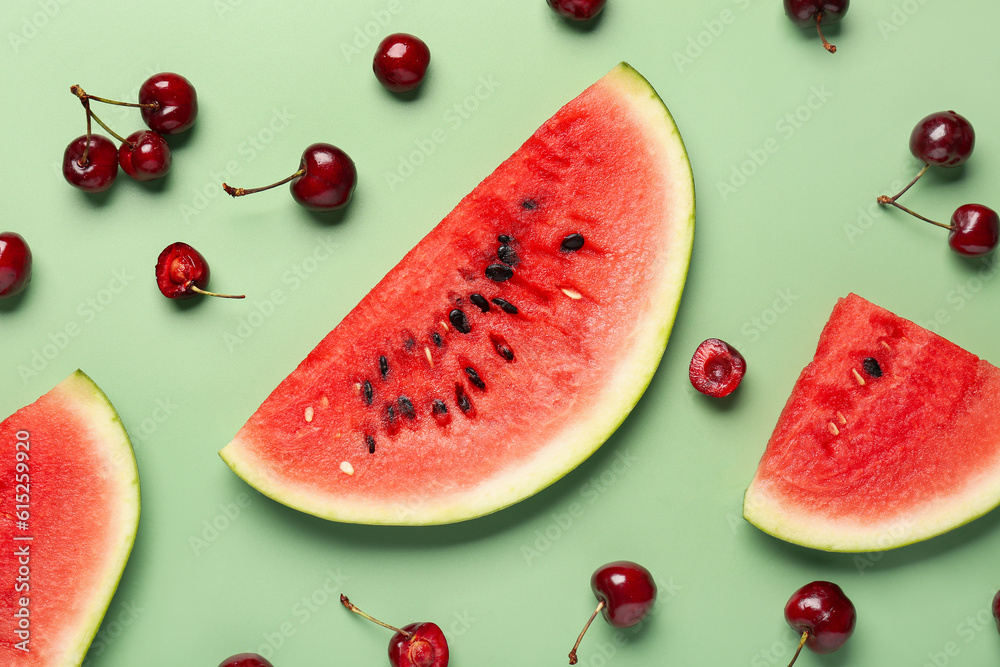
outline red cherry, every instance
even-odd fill
[[[439,626],[430,622],[422,622],[409,624],[399,629],[378,620],[359,609],[343,593],[340,597],[341,603],[350,611],[395,632],[389,643],[388,652],[390,663],[395,667],[447,667],[449,660],[449,648],[445,637]]]
[[[994,597],[992,603],[992,611],[997,627],[999,633],[1000,631],[1000,590]]]
[[[784,0],[784,7],[786,15],[797,25],[801,27],[815,27],[825,48],[831,53],[835,53],[838,48],[828,42],[823,34],[821,26],[835,23],[840,21],[849,9],[849,0]]]
[[[376,50],[373,62],[373,71],[379,82],[389,91],[399,93],[414,90],[422,83],[430,60],[430,52],[425,42],[410,34],[404,33],[394,33],[383,39]]]
[[[328,143],[315,143],[306,148],[301,157],[299,169],[289,177],[267,186],[249,189],[233,187],[224,183],[222,188],[233,197],[242,196],[268,190],[289,182],[292,196],[298,203],[308,209],[318,211],[331,211],[345,207],[349,202],[357,182],[357,172],[353,161],[344,151]]]
[[[141,85],[138,96],[140,105],[150,105],[141,107],[142,118],[149,128],[162,134],[176,134],[191,128],[197,116],[198,108],[196,91],[190,81],[178,74],[168,72],[154,75],[149,78]]]
[[[8,298],[22,292],[29,282],[31,277],[32,257],[30,250],[23,237],[13,232],[2,232],[0,236],[0,298]]]
[[[262,656],[255,653],[241,653],[229,657],[220,663],[219,667],[273,667],[272,663]]]
[[[79,137],[69,144],[64,153],[62,167],[64,176],[70,184],[86,192],[97,193],[108,189],[116,179],[119,165],[116,147],[108,138],[92,133],[89,138],[85,135]]]
[[[734,348],[726,342],[716,338],[710,338],[700,344],[693,355],[689,368],[689,378],[692,384],[699,392],[714,397],[725,397],[732,393],[740,384],[746,371],[746,362],[744,357]]]
[[[607,0],[547,0],[548,5],[560,15],[565,18],[578,21],[582,21],[591,19],[598,15],[603,9]]]
[[[643,566],[631,561],[615,561],[602,566],[595,571],[591,578],[591,587],[598,601],[597,607],[586,624],[569,654],[569,664],[576,664],[577,658],[576,653],[584,635],[598,613],[602,613],[607,622],[615,627],[622,628],[634,626],[646,616],[654,604],[657,592],[657,588],[650,572]]]
[[[214,296],[224,298],[246,298],[242,295],[228,295],[205,291],[211,274],[206,260],[198,251],[186,243],[177,242],[168,246],[160,253],[155,268],[155,274],[158,287],[163,295],[172,299],[184,299],[199,295]]]
[[[792,629],[801,635],[800,643],[788,667],[795,663],[803,644],[818,654],[827,654],[835,651],[843,646],[853,633],[856,620],[856,612],[853,604],[838,585],[825,581],[814,581],[797,590],[786,603],[784,613],[786,621]]]
[[[972,154],[975,143],[975,132],[967,119],[953,111],[943,111],[930,114],[919,121],[912,131],[909,142],[911,153],[922,162],[936,166],[953,167],[963,164]]]
[[[141,181],[148,181],[164,177],[169,171],[172,161],[170,148],[163,136],[153,130],[141,130],[130,134],[118,149],[118,160],[123,171],[132,178]]]
[[[979,204],[965,204],[956,209],[951,218],[951,223],[949,235],[949,246],[957,253],[968,256],[980,256],[988,253],[995,249],[1000,241],[1000,218],[993,209]]]

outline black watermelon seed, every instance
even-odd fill
[[[470,301],[475,305],[480,308],[481,312],[488,312],[490,309],[489,302],[481,294],[475,293],[470,296]]]
[[[402,414],[409,419],[413,420],[416,416],[412,402],[409,398],[403,395],[398,398],[398,403],[401,414]]]
[[[470,400],[460,385],[456,383],[456,401],[461,410],[465,413],[469,413],[472,409],[472,405]]]
[[[492,299],[492,302],[499,307],[505,312],[509,314],[517,314],[518,310],[516,306],[507,301],[499,297]]]
[[[496,282],[503,282],[509,279],[513,276],[513,271],[510,267],[503,264],[490,264],[485,270],[485,275],[492,280]]]
[[[362,387],[363,391],[363,395],[366,405],[371,405],[373,401],[374,394],[372,386],[370,382],[365,380]]]
[[[497,241],[502,244],[510,244],[513,240],[512,236],[506,235],[500,235],[497,237]]]
[[[453,309],[449,314],[449,319],[453,326],[461,333],[466,334],[470,332],[471,328],[467,318],[463,311],[459,309]]]
[[[883,372],[877,360],[871,357],[863,359],[863,368],[868,375],[874,378],[878,378],[882,376]]]
[[[372,454],[375,452],[376,446],[375,438],[371,435],[367,435],[365,437],[368,450],[369,453]]]
[[[395,410],[392,405],[387,405],[386,413],[388,421],[391,424],[395,422],[396,416]]]
[[[442,345],[442,339],[440,335],[436,332],[434,332],[431,337],[433,342],[437,347],[441,347]]]
[[[564,252],[569,252],[579,250],[584,246],[585,240],[581,234],[577,233],[573,233],[568,235],[564,238],[560,247],[560,250]]]
[[[435,399],[432,404],[432,410],[434,414],[440,415],[447,414],[448,410],[447,405],[443,401],[439,399]]]
[[[500,246],[497,252],[497,255],[501,262],[510,266],[516,266],[519,262],[519,258],[515,250],[509,245],[504,244]]]
[[[473,367],[469,366],[464,369],[471,383],[478,388],[482,390],[486,390],[486,386],[476,370]]]
[[[380,373],[383,380],[387,379],[389,371],[389,367],[387,357],[383,355],[379,357],[379,363]]]
[[[415,344],[415,340],[411,337],[408,336],[404,341],[404,347],[407,352],[412,351]]]
[[[533,210],[537,207],[537,203],[530,199],[525,199],[521,205],[523,209],[529,210]]]

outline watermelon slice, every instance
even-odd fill
[[[67,667],[81,663],[113,596],[133,544],[139,518],[139,487],[135,459],[127,434],[107,397],[83,372],[77,371],[35,402],[0,422],[0,469],[3,475],[0,520],[4,542],[0,561],[0,664],[24,667]]]
[[[693,180],[684,146],[667,108],[644,78],[624,62],[556,113],[415,246],[273,392],[220,454],[234,471],[261,492],[292,507],[332,520],[384,524],[451,523],[492,512],[530,495],[564,475],[597,449],[628,414],[650,381],[669,336],[689,264],[694,222]]]
[[[1000,504],[1000,369],[935,334],[853,294],[839,301],[820,338],[814,359],[801,373],[784,408],[744,499],[744,516],[762,530],[790,542],[819,549],[844,552],[885,550],[932,537],[972,520]]]

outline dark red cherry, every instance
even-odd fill
[[[389,91],[399,93],[414,90],[423,82],[430,59],[430,52],[425,42],[411,34],[403,33],[395,33],[384,38],[378,46],[373,59],[373,71],[379,82]]]
[[[978,204],[965,204],[956,209],[951,218],[951,225],[949,233],[949,246],[957,253],[968,256],[979,256],[984,255],[994,250],[1000,242],[1000,216],[991,208]]]
[[[68,145],[64,153],[62,167],[64,176],[70,184],[86,192],[97,193],[108,189],[116,179],[119,165],[117,149],[109,138],[91,133],[89,141],[86,135],[80,136]]]
[[[347,596],[342,594],[340,598],[341,603],[350,611],[395,632],[389,643],[388,652],[390,663],[395,667],[447,667],[449,660],[449,648],[445,637],[439,626],[430,622],[413,623],[400,628],[389,625],[367,614],[351,603]]]
[[[710,338],[701,343],[692,357],[689,368],[689,378],[692,384],[699,392],[714,397],[724,397],[732,393],[740,384],[746,371],[746,360],[734,347],[717,338]]]
[[[972,154],[975,143],[975,133],[969,121],[955,111],[943,111],[930,114],[919,121],[911,132],[909,146],[912,154],[924,163],[936,166],[953,167],[963,164]]]
[[[598,15],[603,9],[607,0],[547,0],[548,5],[558,13],[562,17],[573,20],[582,21],[591,19]]]
[[[22,236],[13,232],[2,232],[0,236],[0,298],[12,297],[24,290],[31,278],[32,258],[30,249]]]
[[[118,150],[118,157],[121,168],[129,176],[140,181],[148,181],[164,177],[169,171],[172,161],[170,148],[163,136],[153,130],[141,130],[133,133],[126,138],[126,142],[122,143]]]
[[[656,599],[657,587],[649,570],[635,562],[629,561],[614,561],[597,568],[591,578],[591,587],[598,601],[597,608],[585,625],[569,655],[569,664],[576,664],[577,658],[576,653],[584,635],[598,613],[602,613],[607,622],[615,627],[624,628],[636,625],[648,614]]]
[[[273,667],[272,663],[262,656],[255,653],[241,653],[232,656],[220,663],[219,667]]]
[[[992,602],[992,611],[994,618],[996,622],[998,632],[1000,632],[1000,590],[995,595]]]
[[[153,106],[142,106],[141,111],[142,118],[149,128],[162,134],[174,134],[182,132],[190,128],[196,120],[198,107],[196,91],[190,81],[178,74],[168,72],[154,75],[149,78],[141,85],[138,96],[140,104]]]
[[[856,620],[856,609],[838,585],[825,581],[814,581],[804,586],[794,593],[786,604],[784,612],[785,620],[794,631],[801,635],[799,646],[789,666],[794,663],[803,645],[820,654],[827,654],[835,651],[843,646],[853,633]]]
[[[784,0],[784,7],[786,15],[797,25],[801,27],[815,27],[818,32],[824,46],[831,54],[836,52],[836,47],[828,42],[823,34],[821,26],[839,22],[849,9],[849,0]]]
[[[163,295],[172,299],[183,299],[201,295],[229,298],[244,298],[243,295],[231,295],[214,293],[206,290],[210,275],[209,267],[204,257],[190,245],[182,242],[177,242],[168,246],[160,253],[155,268],[155,274],[158,287]]]
[[[315,143],[306,148],[301,157],[299,169],[290,176],[270,185],[250,189],[233,187],[224,183],[222,188],[233,197],[242,196],[264,191],[289,182],[292,196],[299,204],[311,210],[320,211],[330,211],[342,208],[348,204],[357,182],[357,172],[353,161],[344,151],[328,143]]]

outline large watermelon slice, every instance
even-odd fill
[[[111,600],[133,544],[139,517],[139,488],[135,459],[127,435],[110,401],[84,373],[77,371],[35,402],[0,422],[0,469],[4,478],[0,485],[0,524],[3,540],[0,567],[0,665],[23,667],[69,667],[81,663]]]
[[[832,551],[879,551],[926,539],[970,521],[1000,504],[1000,369],[939,336],[853,294],[839,301],[822,333],[814,359],[799,376],[744,498],[744,516],[765,532],[797,544]]]
[[[689,263],[694,221],[693,180],[682,140],[664,104],[643,77],[623,63],[557,112],[406,255],[280,385],[220,454],[235,472],[259,490],[282,503],[322,517],[349,522],[408,524],[450,523],[492,512],[536,492],[578,465],[614,431],[640,397],[661,358],[676,312]]]

